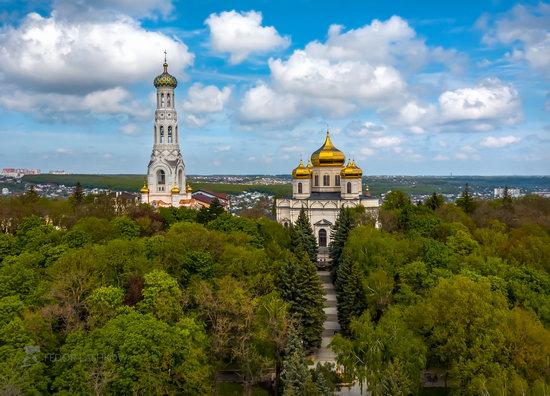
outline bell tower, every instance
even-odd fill
[[[185,204],[184,200],[189,200],[191,194],[187,192],[187,187],[184,161],[180,150],[178,125],[174,91],[177,86],[177,81],[175,77],[168,73],[168,67],[165,50],[165,57],[163,67],[163,73],[154,78],[154,85],[156,89],[156,107],[153,134],[153,148],[148,168],[148,173],[146,182],[141,190],[141,202],[159,206],[181,206]]]

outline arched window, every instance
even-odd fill
[[[347,182],[347,193],[350,194],[352,193],[352,184],[351,182]]]
[[[340,175],[336,175],[335,178],[335,186],[340,186]]]
[[[165,173],[163,169],[157,171],[157,183],[158,191],[164,191],[165,189]]]
[[[330,184],[330,176],[325,174],[324,176],[323,174],[323,186],[329,186]]]
[[[176,124],[175,131],[174,142],[177,143],[178,143],[178,127]]]
[[[170,94],[167,94],[167,106],[170,107],[171,105],[171,98]]]
[[[303,187],[301,182],[299,182],[298,185],[298,194],[302,194],[303,190]]]
[[[170,125],[168,128],[168,143],[172,143],[172,128]]]
[[[180,189],[181,190],[183,191],[185,187],[183,184],[183,171],[180,169],[178,173],[178,185]]]
[[[326,247],[327,245],[327,231],[324,229],[320,229],[318,234],[319,244],[320,247]]]
[[[161,93],[161,107],[165,107],[165,97],[163,93]]]
[[[162,126],[160,126],[160,142],[161,144],[164,143],[164,127]]]
[[[314,177],[314,181],[316,187],[317,186],[319,185],[319,175],[316,174]]]

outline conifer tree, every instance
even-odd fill
[[[306,212],[304,208],[302,208],[294,226],[295,237],[298,243],[300,243],[305,251],[306,251],[310,259],[313,263],[317,263],[317,242],[313,230]]]
[[[431,196],[426,200],[425,205],[427,207],[433,210],[435,210],[439,207],[443,205],[445,203],[444,199],[442,195],[435,192],[433,192]]]
[[[362,275],[358,263],[344,258],[341,266],[339,267],[337,276],[338,282],[336,286],[338,318],[343,333],[349,334],[349,325],[353,317],[361,315],[367,307],[365,294],[362,281]]]
[[[79,181],[78,180],[75,186],[75,189],[70,199],[71,203],[74,207],[78,207],[79,206],[83,203],[84,199],[84,193],[81,185]]]
[[[304,341],[304,347],[308,350],[316,348],[320,346],[324,320],[325,316],[323,309],[323,289],[315,267],[305,252],[301,251],[297,252],[297,256],[290,259],[281,267],[279,275],[279,287],[281,296],[289,305],[289,311],[295,318],[299,326],[302,340]]]
[[[471,213],[475,210],[476,204],[471,194],[470,188],[468,183],[466,183],[463,191],[460,198],[456,200],[456,205],[460,207],[467,213]]]
[[[342,255],[344,246],[353,225],[349,209],[342,208],[335,223],[331,228],[331,240],[329,248],[331,263],[331,273],[334,284],[335,282],[336,284],[337,272],[342,260]]]
[[[281,391],[284,396],[296,395],[303,395],[306,382],[311,376],[305,361],[305,355],[303,345],[299,333],[294,326],[291,326],[288,333],[287,344],[285,348],[282,366],[283,366],[281,376]]]

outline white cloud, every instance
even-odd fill
[[[227,152],[231,149],[231,145],[219,145],[213,148],[215,153]]]
[[[272,26],[262,26],[262,15],[260,12],[252,11],[240,13],[233,10],[216,14],[211,14],[205,21],[210,30],[211,45],[214,51],[226,53],[230,53],[230,62],[234,64],[240,63],[252,53],[263,53],[286,48],[290,43],[289,38],[280,36],[276,29]]]
[[[346,131],[349,136],[354,137],[364,137],[378,135],[382,133],[386,130],[386,126],[377,124],[367,121],[362,123],[358,122],[352,122],[346,127]]]
[[[189,89],[187,94],[188,98],[184,101],[182,106],[183,110],[195,114],[214,113],[223,111],[224,107],[230,96],[232,91],[231,87],[225,87],[221,90],[217,87],[213,85],[205,86],[199,83],[194,83]]]
[[[381,137],[377,137],[372,139],[370,139],[370,144],[372,147],[379,148],[396,147],[400,145],[402,141],[403,140],[399,137],[395,136],[385,136]]]
[[[486,121],[486,124],[501,124],[499,123],[511,124],[517,122],[521,116],[520,111],[520,100],[518,92],[513,86],[503,83],[496,79],[487,79],[472,87],[462,88],[442,93],[439,98],[439,103],[441,110],[441,122],[470,121]],[[480,130],[487,130],[487,126],[482,123]]]
[[[115,87],[110,89],[95,91],[83,96],[71,94],[47,93],[36,93],[18,90],[0,93],[0,106],[13,110],[30,113],[39,118],[64,119],[75,119],[83,113],[91,115],[116,115],[120,114],[137,117],[141,117],[147,114],[147,109],[137,102],[133,100],[130,93],[125,89],[121,87]]]
[[[0,36],[0,66],[5,82],[30,90],[63,93],[87,93],[137,81],[144,81],[161,72],[162,50],[168,50],[171,71],[177,74],[183,68],[191,64],[194,56],[188,50],[185,44],[164,34],[145,30],[133,19],[126,17],[120,17],[116,20],[75,22],[58,18],[54,12],[51,17],[43,17],[35,13],[28,14],[20,25],[6,27]]]
[[[184,116],[184,121],[187,126],[194,128],[199,128],[204,126],[208,123],[208,119],[204,118],[198,117],[192,114],[189,114]]]
[[[499,137],[490,136],[486,137],[481,141],[480,146],[484,147],[493,148],[498,148],[519,143],[521,140],[521,138],[511,135]]]
[[[364,147],[359,150],[360,154],[364,156],[371,156],[375,154],[375,150],[369,147]]]
[[[550,5],[541,2],[537,5],[532,7],[521,5],[516,5],[507,13],[499,17],[488,29],[483,38],[484,42],[490,44],[499,43],[512,46],[512,50],[507,57],[512,61],[524,60],[532,67],[540,72],[547,77],[550,77]],[[487,28],[487,22],[485,28]]]
[[[449,159],[447,156],[441,154],[437,154],[434,158],[434,160],[439,161],[445,161]]]
[[[241,121],[247,123],[261,123],[288,122],[294,118],[297,114],[297,100],[291,95],[280,95],[266,85],[259,85],[245,92],[242,104],[239,111]]]

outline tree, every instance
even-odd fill
[[[37,203],[40,198],[38,194],[35,189],[34,185],[32,184],[31,184],[28,189],[22,197],[22,200],[24,204],[29,204],[31,205]]]
[[[210,385],[212,373],[207,354],[208,340],[200,322],[190,318],[184,318],[173,326],[156,319],[151,315],[132,312],[112,318],[105,326],[86,333],[79,331],[70,334],[60,352],[65,356],[71,356],[71,359],[58,359],[54,367],[56,378],[53,384],[54,390],[68,394],[118,394],[122,395],[141,394],[179,394],[190,395],[211,393]]]
[[[202,224],[207,224],[211,221],[214,220],[219,216],[225,213],[225,209],[217,198],[215,198],[207,209],[206,207],[201,208],[197,214],[196,221]]]
[[[363,285],[363,278],[358,264],[348,259],[344,259],[343,263],[338,270],[337,285],[337,299],[338,319],[341,327],[344,334],[348,334],[349,330],[349,324],[353,317],[361,315],[367,307],[365,293]]]
[[[298,247],[300,244],[307,253],[311,262],[316,263],[317,261],[317,243],[312,227],[307,214],[303,206],[293,228],[293,235],[296,239],[295,243]]]
[[[325,315],[323,309],[323,289],[315,267],[306,254],[302,252],[296,257],[291,258],[284,263],[280,270],[278,284],[281,296],[289,305],[290,313],[296,318],[306,350],[310,350],[319,347],[321,343],[321,337]]]
[[[334,283],[337,283],[337,277],[338,269],[342,262],[342,257],[343,249],[353,225],[350,214],[350,210],[345,208],[341,208],[339,215],[335,223],[331,228],[331,240],[329,248],[331,263],[331,274]]]
[[[298,332],[292,325],[289,329],[287,341],[284,353],[284,357],[282,365],[281,380],[281,388],[283,396],[292,395],[305,395],[305,386],[308,380],[311,380],[311,376],[306,363],[303,345]]]
[[[172,323],[176,322],[183,315],[183,300],[182,293],[175,279],[163,271],[155,270],[145,275],[144,279],[143,300],[138,303],[138,308],[145,313],[152,313],[157,319]]]
[[[70,201],[73,206],[73,207],[77,207],[81,206],[84,201],[85,195],[81,185],[79,181],[77,181],[75,187],[74,191],[70,198]]]
[[[456,205],[463,209],[465,213],[472,214],[476,207],[476,203],[473,198],[471,194],[470,188],[468,183],[466,183],[462,192],[461,197],[456,200]]]
[[[433,192],[431,196],[427,198],[425,202],[425,206],[433,210],[435,210],[445,204],[444,197],[440,194],[436,194],[438,193]]]
[[[396,191],[391,191],[386,194],[384,198],[384,201],[382,205],[382,209],[386,210],[390,210],[401,209],[410,203],[410,198],[403,192],[399,190],[394,190]]]

